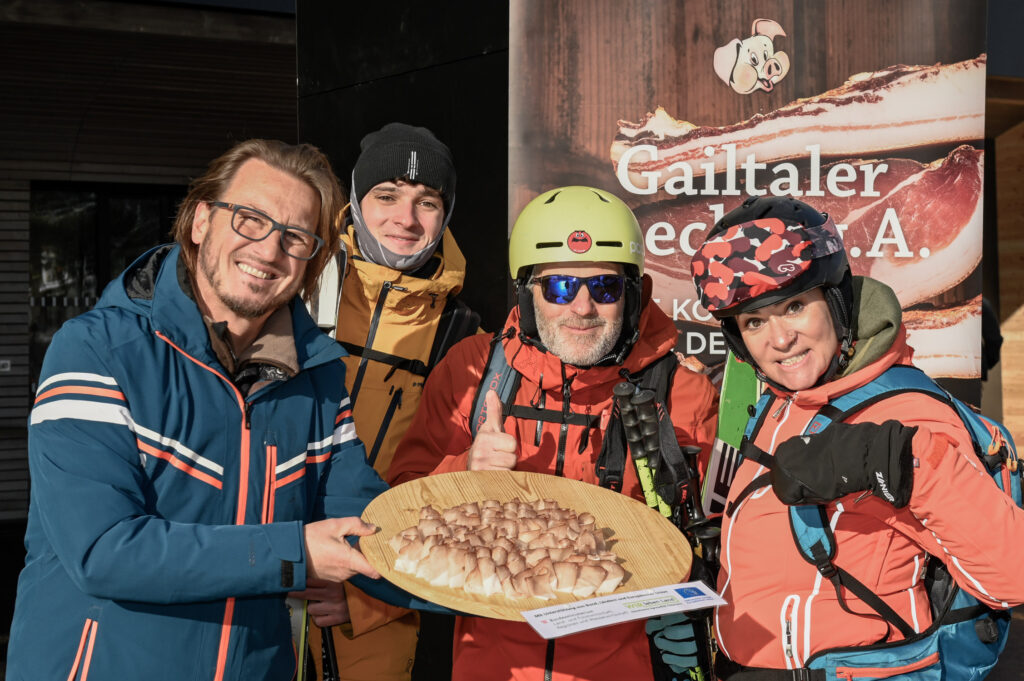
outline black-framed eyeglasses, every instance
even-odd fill
[[[624,275],[597,275],[589,277],[580,277],[569,275],[549,275],[533,278],[530,283],[535,283],[539,285],[543,297],[547,302],[562,305],[569,304],[574,300],[581,288],[585,284],[594,303],[604,304],[615,303],[622,297],[624,290]]]
[[[219,201],[208,201],[209,205],[230,210],[232,214],[230,223],[233,230],[238,234],[252,241],[262,241],[275,231],[279,231],[280,248],[289,256],[304,261],[312,259],[323,245],[323,239],[312,233],[300,228],[279,223],[261,211],[247,206]]]

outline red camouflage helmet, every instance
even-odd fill
[[[691,259],[691,272],[703,306],[717,317],[746,302],[786,288],[795,282],[810,269],[815,260],[843,251],[843,242],[832,219],[828,216],[822,224],[810,226],[775,217],[766,217],[734,225],[707,240]]]

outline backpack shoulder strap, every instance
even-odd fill
[[[502,341],[505,337],[505,331],[498,331],[492,338],[486,367],[475,396],[470,421],[471,434],[475,438],[481,425],[485,422],[487,415],[486,403],[485,399],[487,391],[492,389],[496,391],[503,406],[503,416],[507,416],[522,376],[507,362]]]
[[[449,349],[462,339],[475,334],[479,328],[480,322],[480,315],[474,311],[456,295],[448,298],[442,311],[426,366],[428,372],[442,359]]]
[[[747,423],[743,437],[744,441],[753,441],[760,430],[766,418],[769,406],[776,400],[775,394],[770,390],[765,390],[754,406]]]
[[[803,558],[816,567],[820,574],[834,586],[840,606],[848,613],[862,615],[849,608],[843,595],[843,587],[869,606],[883,619],[894,626],[906,639],[917,633],[899,614],[869,588],[844,569],[837,566],[832,562],[836,552],[835,536],[830,525],[823,505],[800,505],[788,507],[791,529],[795,542]]]
[[[738,469],[744,459],[750,459],[770,470],[774,462],[774,458],[762,451],[753,444],[769,412],[769,408],[775,403],[777,396],[770,390],[765,390],[756,403],[752,405],[749,418],[738,451],[735,465]],[[757,490],[770,484],[770,477],[768,472],[756,477],[726,505],[725,514],[731,517],[735,510],[744,499]]]
[[[955,403],[937,383],[918,368],[906,365],[896,365],[891,367],[869,383],[840,396],[823,406],[805,429],[805,434],[816,434],[833,422],[840,421],[876,403],[899,394],[913,392],[927,394],[955,408]]]
[[[894,626],[905,638],[914,635],[914,629],[882,599],[856,578],[832,562],[837,549],[834,535],[823,505],[789,506],[790,524],[795,543],[804,559],[816,567],[820,573],[834,585],[841,607],[851,613],[842,596],[842,587],[846,588],[874,610],[883,619]],[[804,435],[819,433],[833,423],[840,422],[871,405],[898,394],[910,392],[926,393],[948,402],[948,396],[937,384],[919,369],[909,366],[893,366],[869,383],[838,397],[822,407],[804,430]]]

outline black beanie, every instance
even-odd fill
[[[450,150],[429,129],[395,122],[387,124],[379,130],[368,134],[361,141],[361,152],[353,169],[353,199],[359,203],[377,183],[402,178],[428,186],[441,193],[446,212],[451,210],[455,189],[456,175]]]

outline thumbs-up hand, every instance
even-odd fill
[[[502,406],[496,391],[489,389],[485,396],[486,415],[468,452],[467,470],[513,470],[516,464],[518,444],[514,436],[502,431]]]

